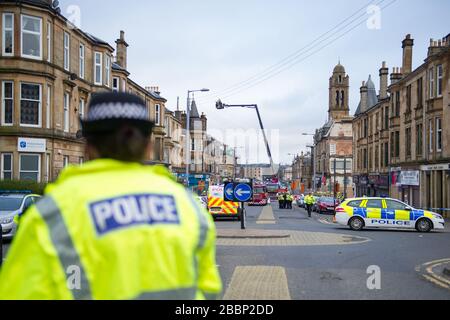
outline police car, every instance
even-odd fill
[[[348,226],[353,230],[358,231],[364,228],[384,228],[407,229],[415,229],[420,232],[430,232],[431,230],[444,229],[445,221],[441,215],[425,210],[416,209],[402,202],[395,199],[385,198],[357,198],[345,200],[336,210],[335,221],[341,225]]]
[[[22,215],[26,210],[40,199],[40,195],[35,195],[28,191],[6,191],[2,190],[0,193],[0,221],[2,232],[3,239],[12,239],[16,232],[17,228],[14,218]]]

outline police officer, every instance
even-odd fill
[[[144,166],[142,162],[150,152],[150,137],[153,127],[146,105],[139,97],[130,94],[104,93],[92,96],[88,116],[82,123],[82,131],[87,142],[86,151],[90,161],[79,167],[69,167],[63,171],[57,181],[46,188],[46,196],[30,209],[20,222],[20,228],[0,275],[0,299],[47,299],[78,300],[103,299],[185,300],[217,298],[221,291],[222,286],[215,260],[215,228],[211,217],[181,185],[177,184],[165,168]]]
[[[308,214],[308,217],[311,217],[312,211],[312,206],[313,206],[315,202],[315,198],[313,197],[311,193],[305,197],[305,203]]]
[[[284,197],[285,196],[281,193],[278,194],[279,209],[284,209],[285,202]]]

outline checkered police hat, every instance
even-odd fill
[[[149,134],[155,124],[150,119],[149,113],[144,101],[139,97],[135,95],[127,93],[97,93],[92,96],[89,106],[89,110],[86,116],[81,121],[83,136],[94,134],[112,132],[126,123],[140,128]]]

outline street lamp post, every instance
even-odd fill
[[[205,88],[204,89],[194,90],[189,90],[187,93],[187,99],[186,120],[186,187],[189,188],[189,175],[191,158],[190,137],[190,114],[191,110],[190,101],[190,96],[192,93],[199,92],[209,92],[210,90]]]
[[[311,148],[311,158],[313,173],[313,192],[315,193],[317,189],[316,174],[316,168],[315,149],[315,143],[312,145],[306,147]],[[303,136],[315,136],[315,134],[302,133]]]

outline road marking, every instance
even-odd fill
[[[426,263],[421,266],[418,266],[416,269],[425,279],[442,288],[450,290],[450,279],[447,278],[436,273],[435,269],[443,265],[450,264],[450,259],[440,259],[442,260],[437,260],[429,262]]]
[[[286,233],[290,237],[278,238],[269,238],[265,239],[253,238],[219,238],[216,242],[218,246],[315,246],[338,245],[349,245],[366,243],[372,240],[365,237],[351,235],[331,233],[309,232],[286,230],[280,230],[280,232]]]
[[[332,225],[333,225],[335,224],[325,219],[318,219],[319,222],[323,224]]]
[[[262,212],[259,217],[256,223],[259,224],[276,224],[276,221],[273,213],[273,209],[272,206],[268,205],[263,208]]]
[[[261,266],[238,266],[234,271],[230,284],[223,298],[225,300],[233,300],[237,301],[246,300],[291,300],[285,268],[281,267]]]

